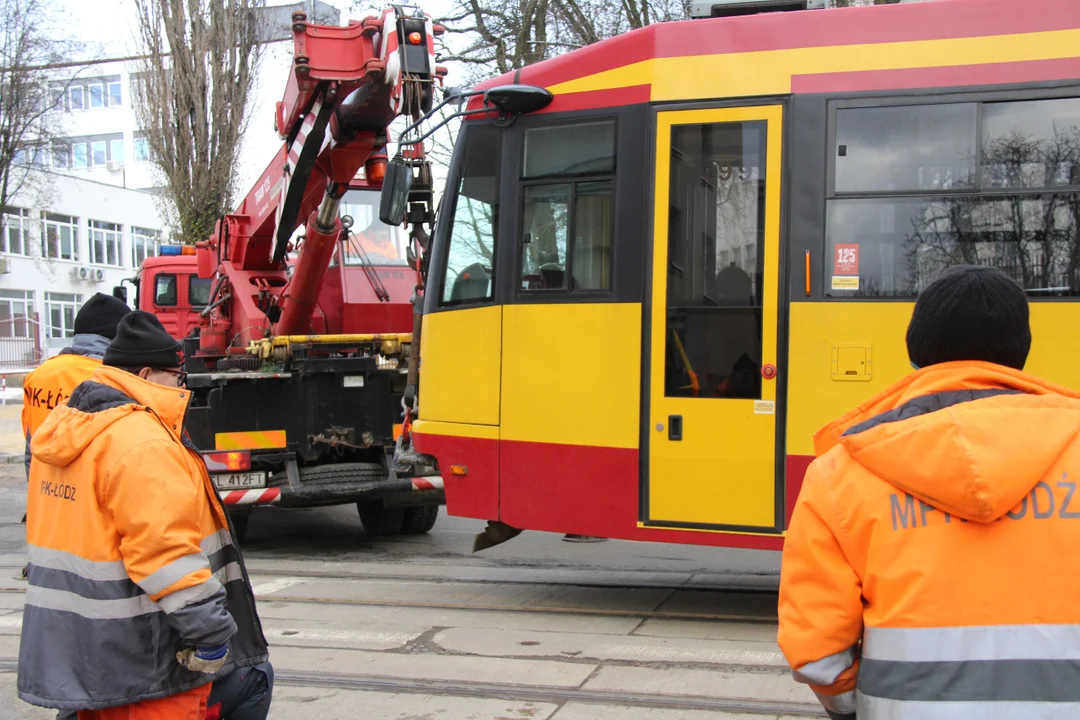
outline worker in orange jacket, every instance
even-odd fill
[[[267,668],[267,648],[251,589],[223,507],[200,456],[185,438],[184,419],[190,396],[183,383],[180,347],[152,314],[136,311],[123,318],[98,370],[46,418],[33,437],[27,530],[29,570],[19,657],[18,692],[22,700],[44,707],[78,711],[78,720],[204,720],[210,700],[212,682],[232,676],[242,692],[259,691],[249,715],[266,717],[272,674],[257,685],[251,680]]]
[[[1080,719],[1080,512],[1080,394],[1022,372],[1031,344],[1026,296],[1019,286],[996,269],[963,266],[947,273],[919,296],[907,334],[909,357],[918,370],[816,434],[817,457],[807,472],[785,542],[781,574],[778,641],[798,680],[810,684],[831,717],[863,720]]]
[[[98,368],[109,342],[115,337],[117,323],[132,310],[121,299],[101,293],[97,293],[81,307],[74,320],[74,335],[70,345],[26,376],[24,380],[24,402],[21,415],[23,435],[26,439],[25,466],[28,477],[31,457],[30,444],[32,436],[51,411],[69,397],[76,386],[88,379]]]

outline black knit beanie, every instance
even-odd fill
[[[918,367],[953,361],[984,361],[1023,370],[1031,345],[1028,302],[1025,294],[1018,284],[997,268],[978,266],[959,266],[949,270],[919,295],[907,333],[907,346],[911,362]]]
[[[122,318],[129,314],[131,310],[127,304],[115,297],[98,292],[81,307],[74,320],[74,334],[91,334],[105,337],[111,339],[115,338],[118,324]]]
[[[158,319],[152,314],[138,309],[128,315],[120,321],[115,338],[108,347],[103,358],[103,364],[116,367],[165,369],[181,367],[182,362],[181,344],[168,334]]]

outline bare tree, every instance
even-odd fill
[[[6,210],[11,200],[23,190],[33,177],[32,169],[35,164],[42,164],[46,150],[55,138],[59,115],[47,67],[66,61],[71,46],[54,29],[49,11],[41,0],[0,0],[0,120],[0,210]]]
[[[185,243],[210,237],[216,220],[231,210],[236,186],[238,149],[247,123],[247,111],[255,81],[260,52],[257,11],[263,0],[136,0],[140,38],[146,58],[138,82],[134,83],[135,108],[154,162],[163,174],[169,212]]]

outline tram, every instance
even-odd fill
[[[1021,283],[1031,298],[1034,342],[1027,369],[1069,387],[1080,385],[1080,119],[1080,4],[1073,0],[939,0],[931,2],[701,19],[645,27],[493,80],[479,89],[519,84],[545,88],[553,97],[544,109],[504,120],[465,120],[457,143],[432,247],[421,344],[419,416],[412,429],[415,447],[439,460],[449,514],[489,520],[496,541],[526,529],[625,539],[779,550],[819,428],[910,372],[904,335],[917,293],[952,264],[998,265]]]

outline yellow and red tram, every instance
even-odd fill
[[[524,69],[480,87],[517,83],[546,87],[555,97],[545,109],[506,123],[470,119],[458,140],[433,244],[422,336],[419,418],[413,425],[415,447],[438,458],[449,512],[520,528],[626,539],[778,549],[813,448],[815,430],[911,371],[903,337],[916,294],[946,268],[959,263],[996,264],[1022,283],[1031,296],[1034,342],[1028,369],[1065,385],[1080,386],[1080,142],[1080,4],[1072,0],[938,0],[933,2],[693,20],[647,27]]]

